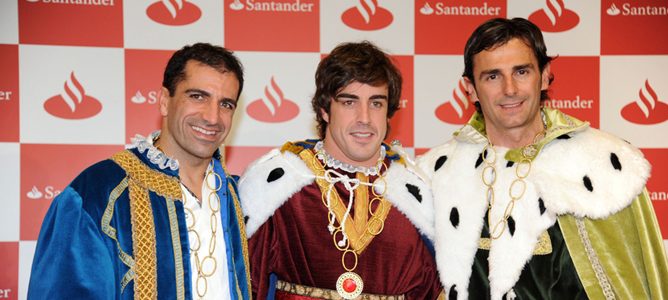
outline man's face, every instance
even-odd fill
[[[196,162],[200,160],[209,160],[215,151],[223,142],[230,130],[233,116],[236,108],[239,83],[235,75],[231,72],[222,73],[211,67],[190,59],[185,66],[185,78],[176,85],[174,95],[170,96],[168,90],[163,87],[160,99],[160,108],[163,119],[163,126],[160,138],[160,145],[167,154],[181,161],[190,162]]]
[[[473,73],[475,85],[466,78],[467,89],[472,96],[474,101],[480,101],[488,134],[490,131],[502,134],[515,130],[523,130],[540,126],[537,122],[542,122],[540,115],[540,98],[541,90],[547,90],[549,83],[549,64],[540,72],[537,59],[529,46],[519,39],[512,39],[505,44],[492,49],[480,52],[473,57]]]
[[[352,82],[340,90],[331,101],[329,113],[321,111],[324,120],[328,123],[324,140],[324,148],[330,155],[343,162],[357,166],[374,166],[378,159],[380,146],[387,132],[388,94],[387,83],[379,86],[373,86],[357,82]]]

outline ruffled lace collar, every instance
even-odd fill
[[[157,130],[148,135],[148,137],[144,137],[138,134],[135,137],[131,138],[132,144],[128,145],[126,149],[137,149],[139,153],[146,155],[150,162],[156,165],[161,169],[169,169],[173,171],[178,170],[179,166],[178,160],[171,158],[164,153],[155,146],[154,142],[160,134],[160,130]]]
[[[314,147],[314,151],[316,152],[316,157],[322,161],[328,167],[342,170],[349,173],[355,173],[359,172],[363,173],[367,176],[374,175],[378,175],[379,173],[386,155],[385,147],[381,145],[380,150],[380,158],[378,164],[370,167],[354,166],[350,164],[341,161],[335,158],[325,151],[323,141],[318,141]]]

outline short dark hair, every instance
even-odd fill
[[[480,52],[496,48],[505,44],[511,40],[516,38],[522,40],[527,46],[531,48],[538,62],[539,69],[542,73],[547,64],[551,62],[553,58],[547,55],[547,51],[541,30],[534,24],[526,19],[520,18],[507,19],[501,18],[495,18],[487,21],[475,29],[467,41],[464,51],[464,55],[465,67],[463,75],[466,77],[475,85],[473,70],[473,57]],[[548,92],[545,90],[541,92],[541,101],[549,99]],[[549,82],[551,83],[554,78],[552,74],[549,74]]]
[[[398,109],[402,86],[402,76],[392,61],[390,57],[369,41],[363,41],[358,43],[343,43],[338,45],[328,56],[321,60],[315,74],[316,90],[312,100],[312,106],[316,116],[319,137],[324,139],[327,125],[320,111],[330,112],[331,99],[335,97],[339,91],[349,84],[355,81],[361,83],[376,86],[388,84],[388,108],[387,117],[391,118]]]
[[[168,62],[164,72],[162,85],[169,91],[170,96],[174,95],[178,83],[185,79],[185,68],[189,60],[193,60],[211,67],[222,73],[227,72],[232,72],[236,77],[239,82],[239,90],[237,96],[238,99],[243,88],[244,79],[243,78],[243,66],[235,55],[230,51],[225,48],[219,46],[215,46],[208,43],[196,43],[194,44],[185,46],[174,53]]]

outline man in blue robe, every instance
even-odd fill
[[[234,178],[227,173],[223,159],[218,150],[231,128],[232,120],[243,85],[243,69],[237,58],[229,50],[208,44],[199,43],[179,49],[168,62],[164,74],[160,105],[163,127],[146,138],[138,136],[128,148],[84,170],[53,202],[43,222],[34,257],[28,293],[28,299],[171,299],[210,298],[249,299],[250,281],[245,230]]]

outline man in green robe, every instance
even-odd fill
[[[464,82],[478,110],[468,123],[456,132],[452,140],[431,150],[418,160],[419,167],[431,181],[435,205],[435,251],[441,280],[449,299],[668,299],[668,264],[658,225],[645,186],[650,173],[650,165],[639,150],[621,139],[593,128],[589,124],[542,105],[553,77],[550,72],[550,62],[540,29],[525,19],[490,19],[474,31],[466,44]]]

